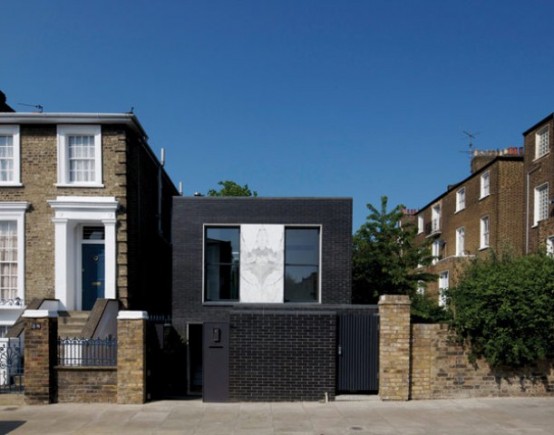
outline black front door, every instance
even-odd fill
[[[95,302],[99,298],[104,298],[105,280],[105,249],[104,244],[92,244],[82,243],[82,310],[91,310]]]
[[[225,402],[229,400],[229,324],[222,322],[208,322],[203,324],[203,401],[208,402]]]

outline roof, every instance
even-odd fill
[[[0,124],[82,124],[121,124],[125,125],[147,140],[147,134],[135,115],[131,113],[43,113],[15,112],[13,113],[0,113]]]
[[[483,172],[495,163],[499,161],[523,161],[524,157],[521,155],[504,155],[496,157],[477,171],[471,174],[458,183],[449,186],[447,190],[443,193],[435,198],[424,206],[419,209],[418,213],[424,210],[433,205],[452,191],[456,189],[469,180]]]
[[[523,136],[525,136],[534,130],[542,124],[554,118],[554,112],[553,112],[540,121],[535,124],[531,127],[522,133]]]

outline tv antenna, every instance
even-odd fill
[[[18,105],[20,105],[28,107],[32,107],[36,109],[37,109],[38,113],[43,113],[44,107],[44,106],[39,104],[35,105],[22,103],[18,103]]]
[[[472,155],[474,143],[473,145],[473,143],[477,135],[479,135],[478,131],[477,133],[475,133],[469,132],[464,130],[463,132],[467,137],[469,141],[469,149],[468,154]]]

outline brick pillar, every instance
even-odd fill
[[[25,403],[29,405],[54,403],[57,388],[54,367],[57,363],[57,335],[58,325],[57,312],[45,310],[27,310],[23,313],[25,337],[24,358],[25,392]]]
[[[408,296],[400,295],[382,295],[379,301],[380,330],[379,347],[379,395],[382,400],[409,400],[410,367],[410,301]]]
[[[146,327],[147,313],[142,311],[120,311],[117,319],[118,341],[117,364],[117,402],[121,404],[141,404],[145,402],[146,398]]]

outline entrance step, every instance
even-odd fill
[[[58,335],[61,337],[77,338],[82,336],[83,330],[85,326],[90,315],[90,311],[68,311],[66,312],[59,312],[58,325]]]
[[[379,395],[375,394],[366,395],[364,394],[342,394],[340,395],[335,396],[335,401],[342,401],[346,402],[359,401],[380,401]]]

